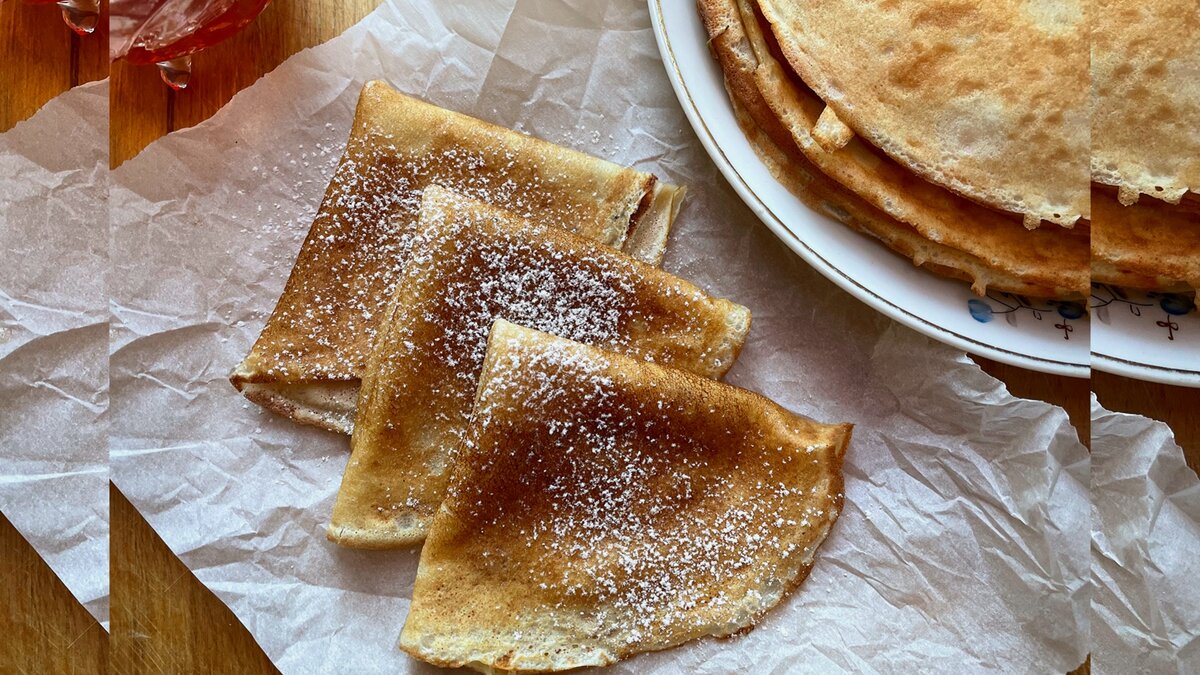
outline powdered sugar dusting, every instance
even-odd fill
[[[384,310],[407,259],[423,189],[435,183],[538,222],[618,245],[653,180],[649,175],[591,159],[574,152],[407,98],[378,83],[367,84],[353,133],[284,292],[255,349],[255,365],[272,378],[286,381],[360,378]]]
[[[841,497],[834,479],[832,436],[821,436],[812,422],[746,415],[750,403],[737,394],[706,392],[630,374],[601,353],[511,327],[496,332],[470,431],[463,445],[463,473],[452,485],[446,508],[468,524],[464,535],[482,541],[475,565],[499,578],[526,578],[545,606],[537,611],[575,621],[581,615],[622,646],[651,644],[666,631],[728,632],[750,624],[797,582],[838,513]]]
[[[359,488],[355,502],[368,505],[385,518],[374,518],[374,527],[389,530],[393,519],[412,509],[431,516],[443,497],[450,454],[466,429],[493,322],[500,318],[555,335],[706,374],[720,375],[742,337],[726,323],[727,314],[742,309],[726,301],[711,298],[687,282],[633,260],[616,251],[556,229],[517,219],[511,214],[436,186],[426,190],[420,229],[410,239],[409,259],[383,333],[372,351],[356,424],[353,453],[343,491]],[[384,480],[378,477],[373,458],[403,456],[407,461]],[[370,494],[360,483],[374,481],[380,488]]]

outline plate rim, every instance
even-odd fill
[[[1091,356],[1091,364],[1093,369],[1110,374],[1148,382],[1192,388],[1200,388],[1200,370],[1191,370],[1143,363],[1126,359],[1106,353],[1092,351]]]
[[[1196,355],[1196,367],[1187,367],[1182,364],[1152,362],[1130,358],[1130,354],[1135,353],[1141,341],[1137,339],[1141,334],[1133,331],[1134,339],[1122,339],[1130,333],[1120,330],[1113,330],[1110,322],[1102,321],[1093,326],[1091,356],[1092,368],[1097,371],[1143,381],[1192,388],[1200,388],[1200,350],[1185,347],[1181,349]],[[1096,349],[1096,334],[1104,336],[1101,349]],[[1153,295],[1153,291],[1138,291],[1134,289],[1126,289],[1140,293]],[[1200,328],[1200,315],[1196,325]]]
[[[979,356],[1011,365],[1049,374],[1077,378],[1090,377],[1091,362],[1078,363],[1026,354],[987,344],[940,326],[899,306],[865,287],[850,275],[826,260],[786,226],[783,222],[762,200],[734,166],[709,129],[684,80],[664,26],[662,0],[648,0],[652,26],[659,53],[677,100],[706,152],[740,198],[774,235],[825,277],[866,305],[892,319],[931,338]]]

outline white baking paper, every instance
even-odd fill
[[[1061,408],[1015,398],[960,353],[891,323],[808,268],[760,224],[719,175],[686,123],[659,60],[646,6],[636,0],[436,3],[388,2],[343,36],[292,57],[202,125],[163,137],[113,173],[112,467],[115,481],[198,577],[226,601],[284,673],[397,673],[421,669],[395,646],[407,610],[418,552],[384,553],[338,549],[323,533],[348,453],[347,438],[295,425],[242,400],[225,377],[246,354],[277,298],[345,142],[360,86],[374,77],[438,104],[645,170],[690,187],[664,266],[714,293],[747,304],[755,314],[750,339],[729,379],[819,420],[857,423],[846,466],[846,507],[807,582],[750,633],[734,640],[706,640],[618,665],[616,672],[975,672],[991,669],[1014,673],[1066,672],[1084,660],[1088,611],[1089,521],[1087,455]]]
[[[108,83],[104,81],[80,86],[52,100],[33,116],[0,135],[0,353],[0,509],[94,617],[106,626],[108,618],[108,471],[106,433],[108,398],[108,316],[105,284],[108,230]]]
[[[1184,674],[1200,672],[1200,586],[1195,582],[1200,575],[1200,480],[1186,462],[1167,425],[1141,416],[1107,411],[1092,397],[1092,492],[1095,508],[1093,519],[1093,672],[1102,675],[1123,675],[1127,673]]]

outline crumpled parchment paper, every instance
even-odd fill
[[[893,324],[813,272],[762,226],[722,179],[686,123],[659,60],[646,6],[636,0],[436,3],[390,1],[341,37],[295,56],[234,99],[208,122],[163,138],[113,172],[112,468],[115,482],[191,569],[230,606],[285,673],[414,671],[423,668],[395,648],[409,602],[418,551],[372,552],[341,549],[325,540],[324,529],[348,454],[348,438],[294,425],[242,400],[225,379],[248,350],[276,301],[343,146],[361,84],[376,77],[432,102],[645,170],[690,187],[664,266],[715,294],[747,304],[755,315],[750,340],[728,379],[820,420],[857,423],[846,467],[846,507],[807,582],[749,634],[732,640],[705,640],[617,665],[615,672],[891,672],[1066,672],[1085,658],[1088,611],[1089,522],[1087,454],[1061,408],[1015,398],[961,354]]]
[[[1200,574],[1200,480],[1187,463],[1168,426],[1142,416],[1106,411],[1094,396],[1092,402],[1092,496],[1094,505],[1092,550],[1093,610],[1091,625],[1093,641],[1093,671],[1100,675],[1135,673],[1200,673],[1200,587],[1195,583]]]
[[[108,461],[106,437],[108,398],[108,317],[105,281],[108,252],[108,83],[104,81],[80,86],[50,101],[37,113],[0,136],[0,354],[0,509],[90,612],[105,626],[108,619]]]

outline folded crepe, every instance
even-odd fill
[[[454,469],[449,495],[438,511],[421,554],[410,610],[399,641],[403,651],[439,666],[526,671],[548,671],[609,664],[636,653],[668,648],[705,635],[728,636],[747,629],[803,581],[842,507],[842,464],[852,426],[821,424],[791,413],[757,394],[682,371],[633,359],[498,320],[493,328],[470,425]]]
[[[815,174],[826,174],[816,179],[828,185],[833,178],[843,189],[822,189],[843,210],[854,214],[853,225],[883,240],[895,250],[942,273],[969,280],[980,295],[989,288],[1039,297],[1086,296],[1088,289],[1088,234],[1084,226],[1073,232],[1051,227],[1027,230],[1021,217],[987,208],[923,178],[839,125],[831,109],[782,63],[774,37],[751,0],[699,0],[699,10],[731,96],[741,111],[773,138],[769,143],[791,159],[763,158],[782,181],[796,192]],[[804,179],[780,177],[778,173],[803,173]],[[752,139],[761,155],[774,153]]]
[[[347,147],[277,305],[248,356],[231,374],[231,382],[251,400],[303,423],[350,434],[359,385],[370,344],[405,263],[423,188],[435,183],[622,250],[653,265],[661,260],[667,233],[682,198],[682,188],[658,182],[655,177],[416,100],[395,91],[382,82],[368,82],[361,93]]]
[[[917,3],[884,3],[855,0],[757,0],[791,68],[831,109],[838,122],[925,179],[990,207],[1020,215],[1031,227],[1045,219],[1068,227],[1089,213],[1089,48],[1083,3],[1073,0],[1057,2],[931,0]]]
[[[1200,288],[1200,203],[1186,198],[1176,205],[1149,198],[1128,206],[1119,203],[1116,191],[1111,189],[1097,189],[1093,191],[1092,274],[1095,282],[1153,291],[1172,292]]]
[[[1176,204],[1189,191],[1192,199],[1200,200],[1200,6],[1193,0],[1095,0],[1090,9],[1093,99],[1091,168],[1094,181],[1118,188],[1120,202],[1129,205],[1143,194]]]
[[[745,307],[709,296],[689,282],[569,232],[524,218],[432,185],[424,190],[418,235],[412,239],[410,257],[367,363],[352,441],[352,451],[335,504],[328,534],[332,541],[354,547],[387,548],[420,542],[445,493],[452,451],[466,429],[491,323],[501,317],[565,337],[715,378],[722,376],[734,362],[749,328],[750,314]]]

